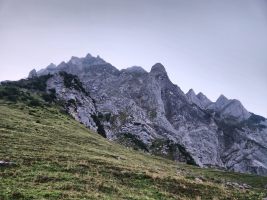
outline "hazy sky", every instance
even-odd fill
[[[149,71],[152,65],[157,62],[161,62],[165,67],[172,81],[179,86],[186,93],[191,87],[197,92],[201,91],[214,101],[220,94],[241,100],[247,109],[255,113],[267,117],[267,0],[114,0],[0,0],[0,80],[15,80],[26,76],[32,68],[41,69],[52,62],[58,64],[62,61],[68,61],[71,56],[84,57],[88,52],[95,56],[99,55],[107,61],[120,69],[136,65],[141,66]]]

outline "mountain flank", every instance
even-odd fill
[[[97,114],[98,110],[90,110],[90,112],[95,113],[99,122],[92,117],[84,118],[82,122],[76,119],[84,117],[79,109],[86,111],[95,104],[88,93],[84,90],[77,78],[71,74],[60,73],[53,75],[46,75],[36,78],[0,85],[0,200],[33,199],[93,199],[97,200],[102,199],[134,199],[138,200],[149,199],[242,199],[261,199],[267,196],[266,186],[267,178],[261,176],[235,173],[214,169],[203,169],[198,167],[177,162],[157,156],[150,155],[142,150],[138,151],[125,147],[107,139],[87,127],[93,127],[100,132],[100,123],[105,127],[103,118],[109,118],[106,114],[101,117]],[[65,87],[66,96],[59,97],[57,92],[61,90],[61,82]],[[70,92],[80,98],[75,102],[66,94]],[[166,145],[165,140],[154,146]],[[58,87],[52,88],[47,87],[51,83]],[[131,140],[126,140],[133,143],[135,139],[128,135]]]
[[[179,87],[171,82],[163,65],[159,63],[153,65],[150,72],[136,66],[130,68],[119,70],[98,56],[94,57],[89,54],[83,58],[72,57],[69,62],[62,62],[57,66],[53,64],[39,71],[32,70],[28,78],[41,77],[45,75],[54,75],[51,79],[47,80],[47,86],[46,91],[54,90],[57,99],[70,102],[65,108],[74,118],[85,125],[90,129],[97,131],[108,139],[145,152],[204,167],[211,167],[240,172],[267,175],[267,120],[246,110],[240,101],[233,99],[229,99],[222,95],[214,103],[201,93],[197,94],[192,90],[185,94]],[[84,88],[83,92],[75,87],[67,87],[62,78],[62,72],[75,76]],[[68,79],[71,83],[72,79]]]

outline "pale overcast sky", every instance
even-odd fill
[[[58,64],[62,61],[68,61],[71,56],[84,57],[88,52],[95,56],[99,55],[107,61],[120,69],[136,65],[141,66],[148,71],[154,63],[161,62],[166,68],[171,80],[185,92],[192,88],[197,92],[201,91],[214,101],[221,93],[230,98],[235,98],[240,100],[248,110],[267,117],[267,0],[146,0],[0,0],[0,80],[15,80],[26,76],[32,68],[41,69],[52,62]]]

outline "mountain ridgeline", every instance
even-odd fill
[[[127,69],[119,70],[99,57],[94,57],[89,54],[83,58],[72,57],[67,63],[63,62],[57,66],[53,64],[39,71],[33,70],[29,73],[29,78],[23,82],[38,80],[42,82],[46,95],[63,103],[66,111],[78,121],[90,129],[96,131],[103,136],[126,146],[171,159],[184,162],[202,167],[214,167],[239,172],[267,175],[267,120],[260,116],[248,112],[238,100],[230,100],[221,95],[216,102],[212,102],[202,93],[196,94],[192,89],[186,94],[176,85],[171,82],[163,65],[159,63],[152,66],[150,73],[139,67],[135,66]]]

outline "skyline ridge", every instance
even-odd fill
[[[72,62],[74,58],[75,59],[94,59],[99,60],[104,63],[109,64],[116,68],[117,70],[121,72],[128,69],[140,68],[144,70],[145,72],[150,73],[153,69],[156,70],[160,68],[163,68],[164,73],[166,73],[169,78],[169,76],[168,71],[167,71],[165,66],[160,62],[156,62],[155,64],[151,66],[150,71],[148,71],[141,66],[133,66],[122,69],[119,69],[115,66],[111,64],[113,63],[108,62],[103,58],[99,55],[95,56],[91,55],[93,54],[87,53],[85,57],[70,56],[72,57],[67,61],[63,61],[59,64],[57,65],[53,63],[51,63],[46,67],[42,68],[36,72],[39,73],[37,72],[42,72],[43,70],[51,68],[52,65],[54,66],[52,68],[55,68],[59,66],[63,63],[65,63],[67,64]],[[235,98],[229,98],[224,95],[225,94],[220,94],[216,99],[215,101],[211,100],[210,99],[208,96],[201,91],[200,90],[197,94],[194,89],[195,88],[190,88],[186,93],[182,87],[181,90],[185,93],[183,94],[188,94],[190,91],[194,93],[197,97],[204,95],[207,99],[213,103],[216,103],[218,100],[223,99],[224,99],[230,102],[231,101],[235,100],[239,101],[243,106],[243,104],[239,99]],[[265,118],[266,118],[266,116],[256,113],[253,111],[249,110],[250,113],[262,116]],[[32,70],[36,70],[35,68]],[[175,82],[173,83],[177,85]],[[179,84],[178,87],[180,87]]]

